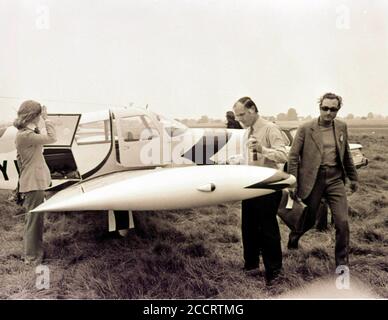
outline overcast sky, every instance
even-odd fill
[[[0,98],[2,120],[12,119],[17,108],[24,99],[31,98],[47,104],[50,112],[77,112],[98,110],[111,105],[149,105],[150,109],[174,118],[198,117],[204,114],[216,118],[224,118],[225,113],[239,97],[249,95],[254,99],[263,115],[275,115],[293,106],[300,115],[318,115],[316,100],[323,92],[332,91],[343,96],[344,105],[341,116],[348,114],[365,115],[370,112],[388,115],[388,0],[331,1],[325,0],[279,1],[251,0],[76,0],[0,0]]]

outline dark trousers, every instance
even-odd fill
[[[251,269],[259,266],[259,260],[261,252],[263,260],[267,276],[280,270],[282,266],[282,257],[280,232],[276,216],[282,193],[278,191],[267,195],[242,201],[242,237],[244,253],[245,268]]]
[[[326,202],[322,199],[320,203],[320,205],[317,211],[317,215],[316,219],[315,228],[319,231],[324,231],[328,230],[328,206]],[[332,223],[334,223],[333,220]]]
[[[348,207],[345,187],[342,178],[342,170],[338,167],[328,167],[322,166],[319,170],[314,186],[309,196],[302,201],[309,207],[304,221],[302,231],[298,233],[292,231],[289,238],[298,239],[306,232],[314,226],[317,219],[317,213],[319,209],[322,197],[325,198],[331,210],[332,216],[334,221],[336,232],[335,255],[336,265],[348,265],[349,238]]]

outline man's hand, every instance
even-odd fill
[[[262,146],[259,144],[258,143],[255,137],[251,137],[248,139],[248,143],[247,145],[250,150],[258,153],[262,153]]]
[[[299,201],[300,199],[297,195],[297,187],[296,185],[291,188],[288,188],[289,193],[291,198],[296,201]]]
[[[350,181],[350,188],[352,192],[356,192],[357,191],[359,187],[359,183],[356,181]]]

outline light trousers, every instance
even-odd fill
[[[43,260],[43,237],[44,217],[44,213],[31,213],[30,211],[34,209],[44,201],[44,190],[38,190],[36,191],[32,191],[25,193],[25,199],[23,205],[26,210],[25,220],[24,237],[24,252],[26,261],[30,262],[39,263]]]

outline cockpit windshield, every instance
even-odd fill
[[[154,115],[161,124],[162,126],[170,137],[173,137],[178,136],[186,132],[188,128],[187,126],[176,120],[169,119],[161,115],[154,113],[153,112]]]

